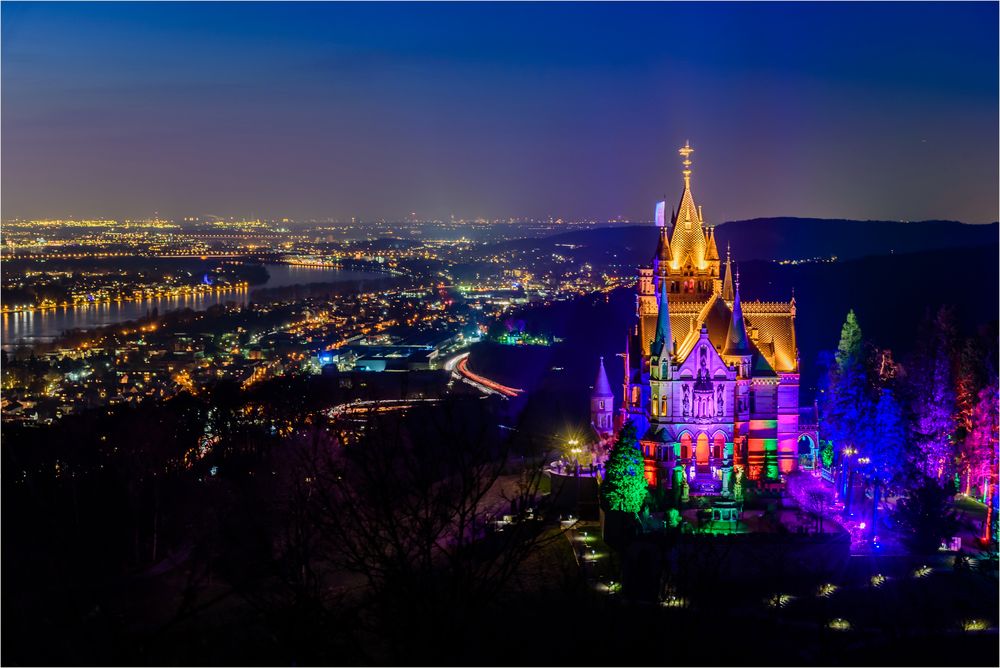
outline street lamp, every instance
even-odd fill
[[[578,514],[580,514],[581,496],[581,488],[579,464],[579,456],[581,449],[578,445],[579,442],[576,438],[568,440],[568,444],[571,446],[570,451],[574,456],[574,461],[575,465],[574,470],[574,475],[577,479],[576,500]]]
[[[579,440],[574,438],[568,440],[568,444],[572,447],[568,451],[574,455],[574,462],[577,467],[579,466],[579,455],[583,450],[578,446]]]
[[[847,469],[845,499],[845,512],[849,517],[851,504],[851,495],[853,483],[853,469],[850,458],[858,452],[853,446],[846,446],[842,451]]]
[[[877,531],[878,505],[880,500],[881,484],[880,474],[876,466],[870,473],[873,486],[872,501],[872,509],[871,532],[870,541],[875,546]],[[858,458],[858,464],[866,466],[871,463],[871,459],[867,457]]]

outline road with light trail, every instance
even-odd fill
[[[452,375],[476,387],[487,394],[499,394],[508,398],[515,397],[522,393],[522,389],[508,387],[473,372],[468,367],[469,352],[465,352],[450,359],[444,365],[445,370],[451,371]]]

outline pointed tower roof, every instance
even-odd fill
[[[672,260],[685,265],[689,258],[695,267],[701,268],[705,260],[706,249],[708,244],[702,226],[702,221],[699,209],[694,201],[690,186],[691,168],[690,155],[694,150],[687,144],[678,151],[683,158],[683,166],[684,188],[678,209],[674,218],[674,225],[670,241]]]
[[[739,280],[737,275],[735,286],[734,301],[732,311],[732,317],[728,331],[726,345],[723,354],[736,356],[751,355],[753,352],[747,333],[742,311],[739,294]]]
[[[655,259],[662,263],[670,262],[671,258],[670,245],[666,225],[660,231],[659,239],[656,252]]]
[[[599,367],[593,390],[592,397],[599,397],[606,398],[614,396],[606,373],[603,361],[603,356],[600,357]]]
[[[669,305],[665,280],[660,280],[660,294],[658,310],[657,322],[654,341],[651,349],[659,354],[665,346],[669,352],[673,350],[673,344],[669,313]]]
[[[732,275],[729,247],[727,243],[727,255],[725,265],[725,275],[722,292],[722,298],[727,301],[734,301],[734,295]]]
[[[714,233],[714,227],[708,229],[708,244],[705,256],[706,260],[713,261],[720,260]]]

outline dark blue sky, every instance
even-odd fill
[[[947,218],[979,223],[998,219],[998,11],[996,3],[610,4],[2,3],[2,216],[255,215],[303,218],[401,218],[413,210],[423,217],[536,216],[650,219],[655,199],[679,196],[678,146],[688,138],[694,148],[694,192],[709,222],[769,215],[904,219]]]

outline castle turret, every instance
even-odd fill
[[[658,307],[657,322],[654,337],[651,348],[651,352],[656,355],[660,354],[662,348],[666,347],[669,354],[673,353],[674,342],[672,337],[669,313],[669,307],[666,283],[661,281]]]
[[[708,228],[707,240],[706,260],[711,261],[719,261],[719,256],[714,231],[714,227]]]
[[[602,356],[600,360],[599,367],[591,398],[591,422],[594,428],[603,439],[613,433],[613,400],[614,396],[605,369]]]
[[[734,295],[732,274],[729,249],[727,243],[727,254],[725,266],[725,276],[722,291],[722,298],[728,302],[734,301]]]
[[[673,340],[669,314],[669,304],[666,283],[661,281],[657,320],[656,334],[651,346],[650,371],[650,391],[651,401],[650,414],[655,419],[663,419],[669,417],[672,412],[671,380],[673,376],[672,368],[675,344]]]
[[[660,229],[659,241],[653,261],[657,278],[661,283],[668,272],[671,259],[670,243],[666,227]]]
[[[739,358],[738,362],[741,377],[748,377],[751,358],[753,352],[747,332],[739,294],[739,281],[737,276],[732,311],[732,316],[729,326],[723,355],[732,358]]]

